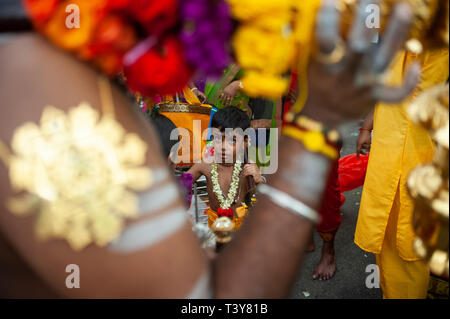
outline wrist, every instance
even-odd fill
[[[310,151],[298,140],[283,135],[280,141],[280,150],[279,167],[283,167],[277,173],[270,177],[270,185],[274,186],[284,191],[301,200],[309,206],[316,209],[320,207],[322,195],[325,187],[331,165],[334,161],[322,154]],[[316,183],[309,183],[312,179]]]
[[[232,83],[234,88],[236,89],[240,89],[243,88],[242,82],[240,81],[235,81]]]
[[[266,183],[265,182],[265,177],[264,179],[262,175],[258,175],[256,179],[255,178],[255,183],[258,184]]]
[[[339,156],[338,147],[341,143],[338,131],[335,129],[331,129],[322,123],[310,118],[303,113],[295,115],[296,114],[290,112],[286,116],[286,125],[283,127],[282,134],[298,140],[310,151],[322,154],[334,160],[336,160]]]

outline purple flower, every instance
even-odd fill
[[[180,176],[178,180],[182,190],[184,192],[186,200],[186,204],[188,208],[191,206],[192,195],[193,179],[193,175],[191,174],[185,173]]]
[[[232,24],[228,4],[223,0],[180,0],[180,5],[183,27],[180,37],[185,49],[185,54],[187,62],[205,76],[215,78],[220,78],[225,68],[229,65],[231,59],[227,44],[229,43],[232,32]]]

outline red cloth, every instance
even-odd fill
[[[341,216],[340,207],[345,203],[345,196],[341,193],[363,186],[365,178],[369,156],[370,155],[360,155],[359,160],[355,153],[342,158],[338,161],[336,161],[331,170],[320,213],[322,220],[316,229],[321,233],[330,233],[338,230],[341,223]]]
[[[365,179],[369,157],[369,155],[360,155],[359,160],[356,154],[352,154],[339,159],[339,183],[341,188],[341,192],[345,192],[350,191],[356,188],[363,186]]]
[[[332,232],[337,231],[341,223],[341,215],[340,208],[343,204],[341,196],[341,191],[339,183],[339,162],[335,161],[330,173],[327,185],[323,199],[322,206],[319,213],[322,219],[320,224],[317,227],[318,232],[323,233],[328,233]]]
[[[297,92],[298,88],[298,73],[294,70],[291,71],[290,85],[289,92],[292,91]],[[291,99],[290,101],[289,96],[287,96],[286,100],[283,107],[283,111],[284,117],[288,113],[292,106],[291,103]],[[283,118],[283,126],[286,124],[285,119],[286,118]]]

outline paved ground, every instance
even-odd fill
[[[342,214],[342,224],[337,234],[335,244],[337,260],[337,271],[334,277],[328,281],[320,281],[311,279],[313,272],[320,258],[321,254],[322,240],[316,232],[315,235],[316,250],[314,252],[307,254],[299,271],[298,278],[289,297],[295,299],[340,299],[344,298],[355,299],[377,299],[382,297],[381,289],[368,289],[365,284],[366,278],[369,274],[365,272],[367,266],[371,264],[375,264],[375,257],[371,254],[363,251],[355,245],[353,241],[362,189],[361,188],[345,193],[346,201],[341,210]],[[343,135],[344,143],[341,155],[344,156],[355,153],[356,146],[356,140],[359,133],[358,129],[359,125],[355,124],[347,127],[343,130]],[[206,225],[207,219],[206,215],[200,214],[201,221]],[[201,212],[206,208],[203,203],[199,202],[199,211]],[[213,235],[211,240],[207,242],[213,246],[214,240]],[[194,216],[194,208],[192,207],[190,213]]]
[[[328,281],[320,281],[311,279],[313,272],[320,258],[322,243],[319,235],[315,233],[316,250],[305,257],[301,270],[299,270],[298,278],[289,298],[298,299],[321,299],[325,298],[329,299],[342,298],[373,299],[382,298],[381,289],[367,289],[365,283],[368,273],[365,272],[367,265],[376,263],[374,255],[365,252],[355,245],[353,241],[362,189],[357,189],[350,192],[344,193],[347,199],[341,210],[342,214],[342,224],[337,234],[335,243],[337,260],[337,271],[335,277]],[[358,125],[353,125],[348,127],[344,131],[344,146],[342,150],[342,156],[355,153],[355,145],[358,134]]]

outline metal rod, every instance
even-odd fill
[[[194,183],[194,197],[195,213],[195,220],[196,224],[199,223],[198,205],[197,186],[197,183]]]

